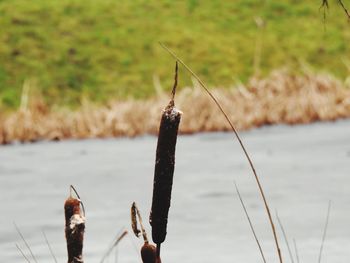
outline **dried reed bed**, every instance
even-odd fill
[[[265,79],[251,79],[246,86],[238,85],[229,89],[212,89],[213,93],[238,129],[242,130],[265,125],[281,123],[291,124],[308,123],[316,121],[327,121],[350,117],[350,90],[340,81],[329,75],[323,74],[305,74],[297,76],[281,70],[272,73]],[[16,112],[4,116],[0,115],[0,143],[7,143],[12,141],[31,142],[38,140],[58,140],[72,138],[80,139],[85,138],[104,137],[135,136],[145,134],[157,134],[160,119],[155,118],[168,100],[169,94],[158,94],[157,97],[144,101],[131,100],[125,101],[114,101],[103,107],[97,107],[85,101],[78,111],[58,110],[52,110],[40,100],[36,101],[31,98],[28,106],[22,107]],[[187,134],[208,131],[228,131],[229,127],[224,118],[209,97],[201,91],[194,81],[194,87],[181,88],[177,93],[177,106],[185,112],[179,132]]]

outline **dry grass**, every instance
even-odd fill
[[[253,79],[245,86],[239,85],[230,89],[212,89],[212,91],[238,129],[242,130],[265,125],[281,123],[291,124],[308,123],[316,121],[326,121],[350,117],[350,90],[340,81],[329,75],[321,74],[305,74],[301,76],[296,76],[280,69],[264,79]],[[114,101],[103,107],[97,107],[85,101],[78,111],[53,111],[40,100],[34,101],[31,97],[27,106],[21,107],[18,111],[5,116],[0,115],[0,143],[7,143],[12,141],[29,142],[40,140],[58,140],[72,138],[78,139],[100,137],[135,136],[145,134],[156,134],[158,130],[159,119],[155,118],[162,109],[164,102],[168,100],[169,94],[160,94],[155,98],[145,101]],[[226,121],[209,97],[194,82],[194,88],[190,87],[180,89],[177,93],[177,106],[185,112],[180,128],[180,133],[192,133],[208,131],[226,131],[230,130]]]

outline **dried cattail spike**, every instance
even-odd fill
[[[68,263],[83,263],[82,251],[83,247],[83,243],[85,227],[85,217],[82,215],[80,207],[81,203],[79,199],[76,199],[70,196],[65,202],[64,206],[65,214],[65,233],[67,244],[68,259]]]
[[[136,211],[136,204],[137,203],[133,202],[131,208],[131,217],[132,229],[136,237],[139,237],[139,235],[141,231],[138,229],[137,224],[137,220],[136,216],[137,218]]]
[[[139,210],[135,202],[132,203],[131,212],[131,216],[132,228],[134,233],[136,237],[139,237],[140,232],[141,232],[145,243],[148,243],[147,233],[146,232],[142,222],[142,218]],[[137,216],[138,218],[141,229],[141,231],[138,229],[137,224]]]
[[[154,177],[153,195],[152,206],[150,217],[150,223],[152,227],[152,240],[158,245],[165,241],[168,217],[168,212],[170,207],[174,168],[175,164],[175,150],[179,125],[181,117],[181,112],[176,109],[174,105],[174,96],[177,83],[177,65],[176,63],[175,82],[172,93],[173,95],[171,100],[163,112],[160,124],[157,147]]]

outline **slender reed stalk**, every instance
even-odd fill
[[[289,254],[290,258],[292,263],[294,263],[294,259],[289,243],[287,235],[282,223],[278,215],[277,210],[276,212],[276,217],[280,227],[286,244]]]
[[[176,60],[184,66],[187,71],[196,79],[201,86],[208,94],[210,96],[226,119],[232,130],[238,140],[241,147],[248,161],[255,178],[257,184],[262,198],[264,203],[267,214],[272,230],[274,238],[279,261],[281,263],[283,262],[280,248],[274,223],[271,214],[264,192],[258,176],[256,172],[255,168],[249,155],[236,129],[228,116],[218,101],[215,97],[209,90],[203,82],[184,62],[172,51],[162,43],[159,44]]]
[[[295,250],[296,259],[297,263],[300,263],[299,255],[296,241],[293,237],[294,250]]]
[[[322,254],[325,241],[328,227],[329,220],[331,208],[331,201],[329,201],[328,206],[326,220],[323,233],[322,240],[321,244],[320,249],[318,260],[318,263],[320,263],[322,258]]]
[[[262,248],[258,239],[254,228],[252,223],[245,205],[241,195],[237,186],[236,181],[235,184],[236,191],[240,200],[240,202],[242,206],[246,216],[249,223],[250,228],[253,234],[259,250],[262,258],[263,262],[266,263],[266,261]]]
[[[338,0],[338,1],[342,8],[349,20],[350,20],[350,14],[348,10],[345,6],[342,0]]]
[[[53,258],[55,262],[56,263],[58,263],[57,259],[54,254],[51,246],[45,233],[43,229],[42,231],[42,235],[43,233],[44,238],[49,250],[51,255]]]
[[[24,237],[16,223],[14,221],[14,225],[16,229],[16,230],[20,236],[22,240],[25,244],[25,245],[30,253],[35,263],[38,263],[36,258],[32,250]]]
[[[32,263],[30,261],[23,251],[19,246],[17,243],[15,244],[17,248],[20,252],[24,259],[29,263]]]
[[[154,243],[157,244],[157,256],[160,256],[160,244],[163,243],[166,237],[167,229],[168,216],[171,200],[171,194],[173,182],[173,178],[175,163],[175,152],[178,130],[181,117],[181,112],[175,108],[174,98],[177,86],[178,72],[178,65],[176,61],[174,83],[172,91],[172,97],[169,103],[163,111],[160,124],[157,146],[154,179],[152,205],[150,216],[150,223],[152,227],[152,238]]]
[[[323,9],[323,17],[324,31],[325,29],[326,24],[325,21],[326,23],[327,10],[329,9],[329,5],[328,0],[322,0],[321,6],[320,6],[319,10]]]
[[[101,263],[103,263],[111,253],[113,250],[113,249],[117,247],[120,242],[128,233],[128,231],[126,230],[123,231],[119,231],[118,235],[117,233],[117,237],[110,247],[109,247],[103,256],[100,262]]]

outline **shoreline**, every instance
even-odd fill
[[[342,83],[330,75],[320,74],[308,74],[297,76],[284,71],[275,71],[264,79],[252,79],[244,86],[237,86],[231,89],[210,89],[218,100],[238,130],[246,130],[266,125],[279,124],[303,124],[321,121],[332,121],[350,117],[350,90]],[[40,100],[35,101],[31,98],[27,98],[28,102],[16,112],[0,117],[0,144],[5,144],[17,141],[22,143],[46,140],[53,140],[122,137],[131,137],[157,134],[160,112],[170,97],[167,93],[157,94],[157,97],[143,101],[131,100],[110,102],[106,106],[97,107],[87,101],[77,111],[54,111]],[[217,132],[230,130],[224,118],[212,101],[195,82],[193,87],[188,87],[180,89],[176,96],[176,106],[184,113],[182,122],[180,126],[180,134],[192,134],[200,132]]]

